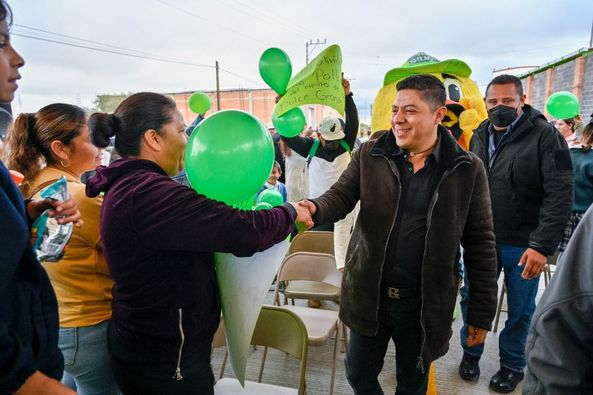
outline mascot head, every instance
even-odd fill
[[[465,62],[457,59],[449,59],[441,61],[423,52],[419,52],[407,60],[401,67],[393,69],[387,72],[384,78],[383,86],[374,100],[372,112],[372,132],[390,129],[391,108],[397,94],[396,85],[399,80],[413,75],[424,74],[430,74],[440,79],[445,86],[447,95],[447,114],[441,123],[449,129],[452,134],[464,148],[468,148],[473,131],[487,116],[483,98],[475,82],[470,79],[471,69]]]

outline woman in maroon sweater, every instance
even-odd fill
[[[116,380],[123,394],[212,394],[213,378],[210,366],[210,345],[220,317],[220,307],[214,269],[214,252],[226,252],[241,256],[248,256],[268,248],[284,239],[290,234],[295,219],[311,226],[309,214],[300,207],[287,204],[270,210],[256,211],[241,211],[210,199],[170,179],[181,170],[186,141],[185,124],[173,101],[163,95],[152,93],[139,93],[128,98],[111,114],[92,114],[88,124],[96,143],[104,143],[115,135],[115,147],[121,158],[107,167],[100,167],[87,184],[87,194],[92,197],[105,192],[101,220],[101,231],[104,253],[114,282],[112,323],[109,332],[109,348]]]

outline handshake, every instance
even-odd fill
[[[303,200],[296,203],[290,203],[295,209],[297,213],[297,216],[295,220],[295,225],[299,233],[305,230],[311,229],[314,225],[312,217],[316,213],[317,209],[315,205],[311,202],[307,200]]]

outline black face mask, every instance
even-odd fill
[[[518,113],[516,108],[503,105],[498,105],[488,111],[488,117],[494,126],[501,127],[507,127],[518,117]]]

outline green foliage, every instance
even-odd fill
[[[112,113],[121,102],[133,93],[129,92],[129,93],[109,94],[98,94],[92,102],[92,106],[89,110],[92,112],[101,112]]]

